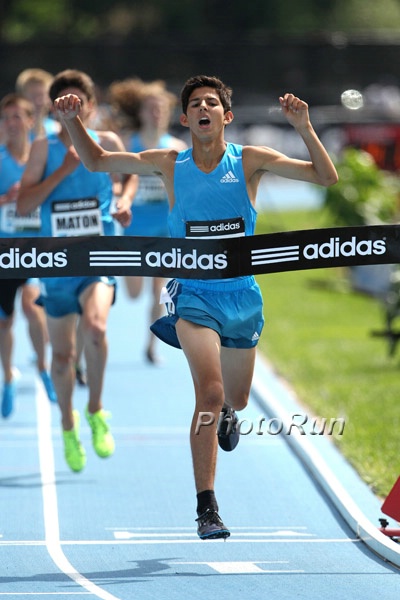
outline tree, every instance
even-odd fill
[[[201,37],[211,35],[225,39],[246,39],[265,40],[267,36],[282,35],[293,35],[300,36],[316,32],[331,32],[342,31],[348,34],[361,31],[397,32],[400,28],[400,3],[396,0],[304,0],[285,0],[253,0],[249,4],[239,0],[150,0],[95,0],[34,0],[0,0],[0,40],[14,42],[39,39],[44,40],[62,36],[80,40],[108,36],[123,38],[133,35],[161,34],[166,35],[176,34]]]

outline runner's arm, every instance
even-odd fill
[[[119,173],[111,173],[113,184],[115,201],[114,208],[112,215],[115,220],[119,222],[122,227],[127,227],[131,224],[132,216],[131,207],[138,188],[139,178],[137,175],[127,175]],[[121,151],[125,151],[125,147],[120,137],[115,133],[111,131],[98,131],[100,145],[105,149],[112,152]]]
[[[122,188],[119,194],[116,195],[115,210],[112,214],[113,218],[119,222],[122,227],[127,227],[130,225],[132,218],[132,214],[131,207],[138,188],[139,178],[135,175],[129,175],[131,176],[124,177],[122,183]]]
[[[116,152],[111,152],[106,150],[89,136],[79,116],[80,110],[80,99],[72,94],[70,94],[56,99],[54,103],[58,115],[63,121],[73,143],[82,161],[88,170],[115,173],[146,175],[161,175],[160,169],[155,164],[152,159],[156,159],[157,155],[160,151],[154,150],[140,153]]]
[[[270,148],[262,147],[249,147],[249,154],[251,170],[269,171],[273,173],[287,178],[305,181],[327,187],[337,182],[338,176],[334,165],[327,151],[314,130],[309,117],[308,104],[292,94],[286,94],[279,99],[282,113],[303,139],[309,153],[310,161],[294,159]]]
[[[57,169],[46,178],[42,180],[47,159],[48,147],[47,138],[39,138],[33,142],[28,160],[22,176],[20,189],[17,200],[17,214],[24,216],[30,213],[43,203],[50,194],[64,178],[74,171],[76,167],[80,164],[80,160],[74,148],[70,147],[67,152],[63,162],[58,169]]]

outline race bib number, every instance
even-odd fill
[[[25,216],[19,216],[16,212],[16,203],[7,203],[1,209],[1,230],[8,234],[12,234],[16,232],[36,232],[41,229],[40,206],[31,213]]]
[[[103,235],[103,227],[98,198],[85,198],[83,199],[56,201],[52,203],[51,220],[52,237],[89,236]]]
[[[133,202],[133,206],[139,206],[147,203],[165,201],[167,197],[165,187],[162,181],[159,177],[151,176],[141,176],[139,179],[139,185],[138,190]]]
[[[186,238],[204,238],[209,239],[213,238],[236,237],[240,237],[245,236],[245,225],[243,217],[236,217],[229,219],[224,219],[213,221],[190,221],[186,222]]]

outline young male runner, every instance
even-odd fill
[[[102,396],[104,376],[107,357],[107,320],[110,308],[114,302],[116,281],[113,277],[92,276],[88,277],[57,277],[41,279],[42,289],[40,300],[45,308],[52,350],[52,375],[61,412],[65,459],[72,471],[80,472],[86,464],[86,453],[79,439],[79,413],[73,409],[73,398],[77,341],[77,321],[79,317],[83,336],[89,393],[86,417],[92,430],[92,441],[95,452],[101,457],[108,457],[114,453],[114,440],[107,423],[108,414],[103,409]],[[124,226],[129,224],[131,216],[130,209],[132,194],[130,190],[118,200],[117,214],[111,215],[110,210],[113,194],[113,183],[109,173],[90,173],[81,162],[72,144],[67,129],[62,125],[60,132],[36,139],[33,143],[22,179],[17,205],[19,214],[26,214],[41,206],[42,236],[115,235],[113,216]],[[95,105],[95,89],[93,81],[87,74],[76,70],[68,69],[55,76],[49,91],[52,101],[61,94],[72,94],[80,100],[82,120],[87,121]],[[117,135],[109,131],[90,132],[90,136],[112,151],[124,149],[123,143]]]
[[[191,130],[192,148],[184,151],[152,149],[138,153],[110,152],[100,146],[89,136],[79,116],[82,109],[80,100],[76,95],[68,94],[55,100],[55,106],[83,162],[90,170],[160,176],[166,186],[170,205],[169,224],[171,237],[186,237],[196,223],[234,223],[236,233],[253,236],[256,220],[255,201],[260,178],[267,172],[324,186],[336,183],[337,175],[334,165],[311,125],[307,103],[288,92],[279,99],[282,113],[303,139],[310,156],[310,161],[293,159],[268,147],[242,146],[225,142],[224,128],[232,122],[231,90],[217,77],[195,76],[186,82],[181,92],[182,112],[180,123]],[[178,342],[186,355],[194,383],[196,403],[191,428],[191,445],[197,497],[198,535],[203,539],[226,537],[231,535],[219,516],[214,490],[217,450],[217,422],[196,432],[199,412],[213,412],[217,418],[221,411],[241,410],[247,405],[254,367],[256,347],[263,325],[262,300],[259,288],[252,276],[225,280],[175,280],[167,287],[176,309],[174,317]],[[221,439],[226,449],[233,446],[225,439]],[[173,335],[169,343],[178,343]],[[229,414],[230,420],[235,420],[235,415]]]
[[[121,129],[120,134],[128,151],[139,152],[151,148],[173,148],[181,151],[187,147],[186,143],[170,134],[169,128],[174,106],[178,100],[176,96],[167,90],[164,82],[159,80],[147,82],[137,79],[129,79],[113,83],[110,87],[110,102],[119,112],[122,120],[127,126]],[[165,188],[159,177],[153,176],[139,177],[139,183],[132,207],[132,222],[122,233],[126,236],[168,237],[168,220],[169,204]],[[159,301],[165,278],[155,276],[152,280],[152,298],[150,308],[150,324],[165,313]],[[125,283],[130,298],[137,298],[143,290],[143,276],[125,276]],[[146,358],[150,363],[157,364],[158,360],[155,348],[156,337],[150,330],[146,346]]]
[[[15,93],[9,93],[0,100],[0,116],[2,120],[4,132],[4,145],[0,145],[0,238],[35,237],[41,234],[41,224],[39,211],[35,211],[22,220],[16,213],[16,201],[21,179],[28,157],[31,144],[30,137],[34,121],[34,105],[22,95]],[[36,354],[38,372],[51,402],[56,403],[57,398],[49,372],[46,358],[48,335],[44,310],[34,302],[40,293],[38,279],[0,279],[0,360],[4,377],[4,382],[1,398],[1,413],[3,418],[9,417],[14,409],[17,390],[15,372],[12,365],[14,342],[13,330],[16,295],[20,290],[22,309],[28,321],[29,335]]]

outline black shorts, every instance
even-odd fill
[[[4,319],[11,316],[14,312],[15,300],[18,288],[26,283],[27,279],[0,279],[0,318]]]

